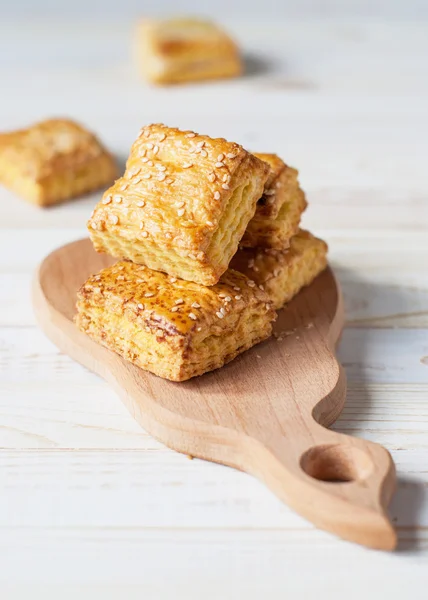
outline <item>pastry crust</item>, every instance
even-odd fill
[[[29,201],[40,206],[48,206],[92,191],[111,183],[117,175],[117,166],[113,158],[94,135],[73,121],[62,119],[51,119],[36,124],[26,129],[0,134],[0,182]]]
[[[278,215],[283,204],[287,202],[290,202],[299,189],[298,176],[298,171],[288,165],[276,154],[258,153],[252,153],[258,158],[269,164],[270,169],[268,179],[267,179],[262,197],[258,200],[255,218],[264,218],[275,219]]]
[[[143,75],[152,82],[160,84],[170,84],[209,79],[214,79],[238,76],[242,73],[243,67],[237,46],[229,36],[212,22],[196,19],[145,19],[139,23],[137,31],[136,42],[137,58],[140,69]]]
[[[289,250],[283,251],[260,249],[240,249],[232,260],[230,267],[245,274],[253,279],[257,285],[261,285],[268,294],[275,308],[278,309],[288,302],[305,286],[310,284],[327,266],[327,244],[307,231],[301,229],[296,236],[292,237]]]
[[[289,201],[283,204],[276,218],[272,219],[268,218],[260,218],[256,217],[251,220],[240,243],[241,247],[276,249],[280,250],[287,249],[290,244],[290,239],[298,232],[302,214],[307,207],[307,203],[304,192],[299,189],[293,193]]]
[[[299,187],[297,170],[289,166],[275,154],[254,153],[255,156],[269,164],[270,168],[269,176],[264,188],[264,192],[257,204],[255,216],[249,223],[241,243],[243,247],[258,247],[284,249],[288,247],[290,238],[298,232],[301,216],[307,205],[304,193]]]
[[[175,381],[182,381],[220,367],[234,358],[239,354],[270,336],[276,315],[267,295],[243,274],[228,270],[216,286],[205,287],[195,283],[176,279],[167,275],[127,261],[122,261],[89,278],[78,293],[76,325],[96,341],[117,353],[127,360],[161,377]]]
[[[262,195],[264,184],[268,176],[268,165],[250,154],[238,144],[160,125],[151,125],[144,128],[132,147],[125,174],[105,193],[103,198],[97,205],[88,223],[88,228],[96,250],[135,262],[180,278],[206,285],[214,285],[226,270],[248,223],[255,213],[257,200]]]

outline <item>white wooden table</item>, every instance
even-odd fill
[[[139,428],[104,382],[57,351],[36,327],[30,303],[30,281],[36,265],[52,248],[85,235],[85,222],[99,194],[47,211],[37,210],[1,188],[0,201],[0,598],[40,597],[43,585],[93,586],[87,594],[61,591],[61,598],[281,598],[362,598],[426,598],[428,579],[428,128],[428,26],[422,23],[298,22],[230,26],[252,56],[252,74],[238,81],[154,90],[138,80],[129,58],[129,25],[117,23],[18,24],[0,22],[0,131],[26,125],[40,118],[58,115],[75,117],[94,129],[123,161],[141,124],[160,121],[239,141],[252,150],[276,152],[299,169],[310,204],[303,224],[329,241],[331,261],[343,284],[348,318],[339,354],[349,377],[348,402],[336,428],[381,443],[391,451],[398,469],[399,486],[390,510],[399,535],[399,550],[393,554],[378,553],[347,543],[318,530],[288,509],[258,482],[245,474],[176,454],[161,445]]]

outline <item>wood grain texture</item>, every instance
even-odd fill
[[[221,369],[178,385],[154,376],[132,365],[95,343],[77,329],[73,322],[77,290],[89,276],[112,262],[112,258],[96,254],[88,238],[57,249],[43,261],[35,276],[33,298],[35,311],[40,325],[53,342],[64,352],[99,374],[119,392],[128,409],[138,422],[155,437],[178,451],[231,466],[255,475],[298,512],[319,526],[345,538],[374,548],[393,549],[397,539],[385,513],[395,485],[395,469],[390,456],[382,447],[324,429],[337,419],[343,407],[346,386],[344,372],[332,353],[343,327],[343,304],[339,288],[329,268],[312,285],[302,291],[279,315],[272,337]]]

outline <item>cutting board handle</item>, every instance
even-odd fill
[[[275,493],[298,512],[317,526],[341,537],[376,549],[393,550],[397,544],[396,534],[388,517],[386,510],[395,487],[395,467],[389,452],[380,445],[327,429],[318,423],[310,414],[300,422],[296,422],[296,427],[302,426],[299,436],[275,435],[266,445],[273,460],[264,462],[263,473],[259,475]]]

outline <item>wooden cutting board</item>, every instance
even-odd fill
[[[180,452],[241,469],[259,478],[282,500],[317,526],[347,539],[373,548],[394,549],[397,537],[385,512],[395,486],[395,467],[389,454],[382,446],[325,429],[337,419],[344,405],[346,390],[345,373],[335,358],[334,349],[343,327],[344,319],[343,304],[338,284],[330,267],[280,312],[275,327],[275,336],[245,353],[221,369],[186,382],[176,383],[161,379],[128,363],[117,355],[92,341],[75,327],[72,320],[75,312],[76,292],[87,277],[114,262],[109,256],[96,254],[88,238],[67,245],[51,253],[39,267],[34,281],[33,300],[38,321],[47,335],[61,350],[105,379],[118,393],[130,412],[142,427],[163,443]]]

